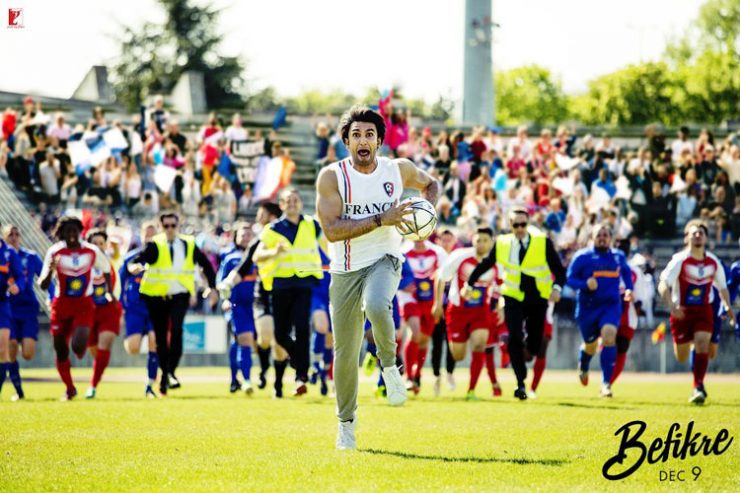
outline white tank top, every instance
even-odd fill
[[[398,164],[385,157],[377,157],[377,168],[370,174],[363,174],[353,169],[351,157],[330,165],[336,174],[339,192],[343,202],[343,218],[356,220],[373,216],[382,212],[393,206],[394,201],[400,200],[403,193],[403,183]],[[330,271],[339,273],[356,271],[371,265],[386,255],[402,258],[401,249],[402,237],[393,226],[382,226],[362,236],[344,241],[329,243],[331,260]]]

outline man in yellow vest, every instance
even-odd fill
[[[162,371],[160,389],[161,395],[166,395],[168,389],[180,388],[180,383],[176,377],[175,372],[183,351],[183,322],[190,302],[195,300],[196,294],[195,278],[196,274],[196,263],[203,270],[209,287],[204,293],[204,297],[210,297],[211,306],[219,300],[215,288],[215,272],[209,260],[196,245],[193,236],[179,234],[179,216],[174,213],[162,213],[160,217],[160,224],[164,232],[156,235],[148,242],[143,250],[129,265],[129,272],[134,275],[144,272],[140,287],[140,294],[146,304],[155,334],[159,365]]]
[[[525,208],[513,208],[509,214],[509,221],[513,232],[498,237],[489,255],[474,269],[461,293],[466,298],[471,292],[476,281],[495,264],[499,264],[503,282],[502,291],[504,302],[504,314],[509,333],[508,347],[512,366],[517,379],[517,387],[514,396],[524,401],[527,397],[525,383],[527,372],[526,362],[539,353],[543,342],[544,323],[549,301],[557,303],[560,298],[560,292],[565,282],[565,270],[551,240],[541,231],[529,225],[529,214]],[[526,347],[524,340],[524,329],[525,323],[527,332]]]
[[[280,193],[279,204],[284,216],[264,228],[261,236],[261,241],[253,257],[258,266],[259,274],[265,289],[272,292],[272,305],[275,329],[275,339],[288,353],[291,364],[296,370],[296,387],[293,396],[305,395],[310,359],[310,314],[312,290],[323,277],[321,258],[318,250],[321,227],[313,217],[301,214],[303,204],[296,189],[288,188]],[[282,373],[285,367],[279,368],[276,361],[275,397],[282,397]],[[290,337],[294,329],[295,337]]]

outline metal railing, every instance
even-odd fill
[[[0,179],[0,221],[3,225],[12,224],[16,225],[20,230],[23,236],[23,246],[38,253],[43,257],[46,252],[51,245],[50,241],[42,230],[40,226],[31,214],[24,203],[17,197],[13,189],[13,185],[8,178],[4,177]],[[48,294],[35,284],[34,289],[43,310],[48,315],[49,311],[48,304]]]

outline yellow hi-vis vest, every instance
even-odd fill
[[[502,295],[511,297],[519,301],[523,300],[525,295],[521,288],[521,275],[525,274],[534,278],[537,289],[542,298],[548,299],[551,293],[553,284],[551,273],[546,260],[546,235],[534,228],[529,228],[530,242],[521,265],[511,263],[510,258],[513,242],[518,241],[513,234],[500,235],[496,241],[496,262],[503,266],[503,284]]]
[[[291,244],[288,238],[274,230],[274,224],[263,230],[261,240],[265,248],[275,248],[279,242],[284,242],[289,245],[288,250],[277,256],[257,264],[260,278],[266,291],[272,291],[274,278],[289,278],[295,276],[302,278],[312,276],[322,280],[323,274],[321,260],[318,248],[316,228],[312,216],[306,215],[299,224],[295,240]]]
[[[149,265],[143,276],[140,287],[140,293],[148,296],[159,297],[168,295],[170,286],[178,284],[187,289],[191,296],[195,296],[195,270],[194,255],[195,241],[192,236],[184,235],[179,235],[179,239],[186,243],[185,261],[179,270],[174,269],[167,239],[165,233],[154,236],[153,240],[158,250],[158,256],[155,263]]]

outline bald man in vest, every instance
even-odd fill
[[[313,289],[323,277],[322,263],[319,252],[319,239],[326,247],[319,223],[311,216],[302,214],[303,203],[297,190],[287,187],[279,194],[279,204],[284,214],[277,220],[265,227],[261,234],[261,242],[254,254],[253,260],[257,263],[260,276],[266,291],[272,291],[272,303],[276,342],[288,352],[291,364],[296,371],[296,385],[293,395],[297,397],[306,393],[310,360],[310,309]],[[275,397],[282,397],[282,373],[276,365]]]
[[[508,345],[512,367],[517,379],[517,388],[513,395],[523,401],[527,398],[525,383],[527,372],[526,362],[541,351],[541,346],[547,342],[543,337],[545,319],[549,301],[557,303],[560,299],[560,293],[565,282],[566,273],[559,256],[551,240],[541,231],[529,225],[529,214],[526,208],[513,208],[509,214],[509,221],[513,232],[498,237],[488,257],[476,266],[461,293],[463,297],[469,296],[476,281],[495,264],[500,264],[503,283],[501,293],[504,299],[504,314],[509,333]],[[524,335],[525,323],[527,336],[525,348]]]
[[[160,381],[160,392],[164,397],[169,389],[180,388],[180,383],[175,375],[183,350],[183,323],[188,306],[196,301],[196,265],[200,266],[207,280],[209,288],[202,295],[209,298],[212,306],[218,301],[218,295],[215,289],[215,272],[209,260],[196,245],[193,236],[179,234],[179,216],[174,213],[163,213],[160,217],[160,222],[163,232],[154,236],[139,255],[133,259],[129,265],[129,272],[134,275],[144,272],[140,287],[140,293],[147,307],[155,334],[159,364],[162,371],[162,377]]]

